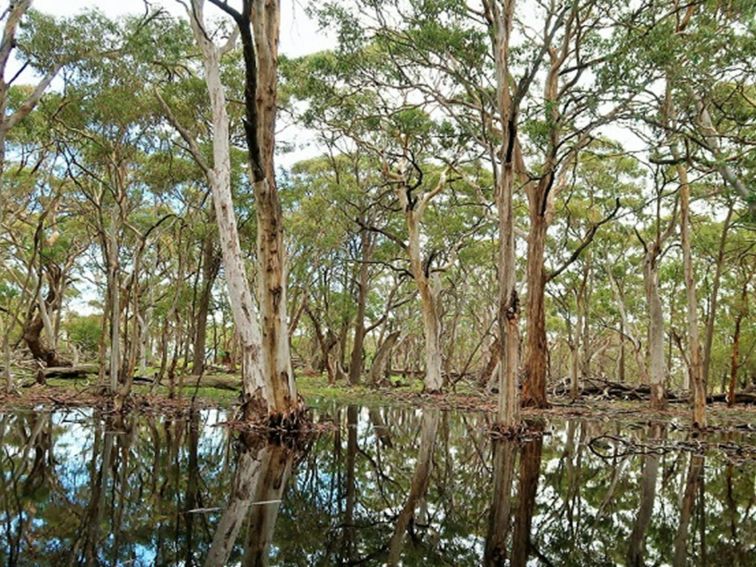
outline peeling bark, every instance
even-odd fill
[[[498,280],[499,286],[498,309],[498,333],[502,346],[499,367],[499,389],[497,421],[502,427],[513,428],[520,424],[518,379],[519,349],[520,340],[519,333],[520,302],[515,283],[516,272],[515,253],[515,235],[513,209],[513,188],[515,169],[515,153],[517,142],[517,127],[518,101],[513,101],[509,85],[510,78],[509,53],[514,15],[515,0],[506,0],[501,7],[498,2],[487,2],[486,6],[491,19],[496,81],[497,116],[502,130],[502,141],[497,153],[501,168],[494,165],[496,182],[495,195],[498,214],[499,245],[498,256]]]
[[[248,419],[261,409],[272,415],[284,416],[295,408],[298,402],[290,360],[286,314],[285,264],[281,210],[275,183],[273,163],[275,104],[275,63],[277,55],[278,25],[278,2],[244,1],[244,14],[236,12],[224,3],[210,1],[235,18],[241,38],[245,61],[245,123],[256,202],[256,212],[258,223],[258,288],[259,313],[247,279],[239,238],[231,191],[230,132],[225,90],[221,80],[220,59],[234,44],[235,35],[222,47],[215,46],[204,29],[203,0],[193,0],[190,16],[195,39],[202,51],[205,79],[210,97],[213,120],[213,169],[205,169],[212,190],[230,304],[241,344],[242,364],[243,414]],[[195,159],[202,160],[194,144]]]

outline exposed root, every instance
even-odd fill
[[[526,421],[522,421],[513,427],[509,427],[497,422],[493,423],[489,428],[489,434],[492,439],[500,439],[518,442],[527,442],[544,435],[544,426],[542,422],[530,423]]]
[[[541,400],[533,398],[527,398],[523,397],[521,401],[521,407],[525,408],[542,409],[549,409],[552,405],[545,400]]]
[[[269,412],[246,418],[242,417],[219,424],[238,431],[252,439],[256,439],[260,442],[277,444],[301,450],[311,437],[321,432],[328,431],[338,426],[331,422],[315,423],[309,411],[301,400],[296,407],[284,412]]]

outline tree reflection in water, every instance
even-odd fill
[[[488,566],[498,566],[507,564],[508,550],[508,537],[512,522],[514,522],[511,550],[511,566],[525,566],[531,551],[531,529],[535,506],[540,470],[543,439],[538,427],[531,438],[522,442],[505,439],[496,440],[493,445],[493,496],[490,514],[490,521],[485,550],[484,563]],[[518,496],[518,504],[514,508],[512,491],[515,465],[515,459],[518,454],[520,458]]]
[[[294,450],[280,444],[266,443],[256,436],[242,435],[239,440],[241,446],[229,501],[218,523],[205,563],[207,567],[221,566],[228,564],[241,527],[246,518],[248,523],[242,564],[249,567],[267,564],[268,548],[271,542],[283,492],[290,473],[295,454]]]
[[[310,439],[305,452],[237,435],[213,424],[226,418],[216,412],[196,412],[184,419],[164,419],[139,416],[115,424],[92,411],[0,414],[0,563],[11,565],[251,565],[266,564],[323,565],[439,564],[478,565],[705,564],[748,565],[754,553],[754,461],[732,462],[716,448],[705,455],[657,447],[687,438],[687,433],[655,425],[630,427],[597,421],[545,421],[542,434],[521,442],[491,441],[480,415],[435,411],[353,406],[324,408],[339,428]],[[646,448],[636,454],[611,438],[622,436]],[[729,432],[727,442],[749,443],[749,433]],[[722,434],[710,433],[706,440],[716,444]],[[596,438],[603,438],[601,451],[593,451]]]

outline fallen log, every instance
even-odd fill
[[[736,392],[734,396],[734,404],[756,404],[756,393],[748,392]],[[727,402],[727,394],[723,393],[722,394],[718,394],[707,396],[707,403],[718,402]]]
[[[645,401],[650,400],[651,393],[649,385],[642,384],[636,385],[628,385],[601,379],[592,378],[584,381],[580,390],[580,395],[615,399]],[[689,401],[689,392],[666,391],[666,400],[670,403],[685,403]],[[748,392],[735,393],[735,404],[756,404],[756,393]],[[552,394],[566,396],[570,395],[569,386],[565,383],[559,383],[552,390]],[[720,402],[727,402],[725,393],[707,396],[707,403]]]
[[[79,378],[84,377],[89,374],[97,374],[99,371],[99,366],[92,364],[87,365],[70,366],[48,367],[39,367],[36,376],[36,383],[45,385],[47,378]]]
[[[208,377],[203,376],[199,383],[199,387],[205,387],[233,391],[240,391],[241,387],[240,381],[227,380],[222,378]]]
[[[87,364],[68,367],[54,367],[40,368],[38,371],[38,375],[40,374],[46,378],[74,378],[86,376],[88,374],[97,374],[99,371],[99,367],[95,364]]]

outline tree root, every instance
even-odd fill
[[[489,436],[495,440],[507,440],[517,442],[527,442],[544,435],[544,424],[541,422],[530,423],[526,421],[522,421],[513,427],[508,427],[496,422],[489,426]]]

